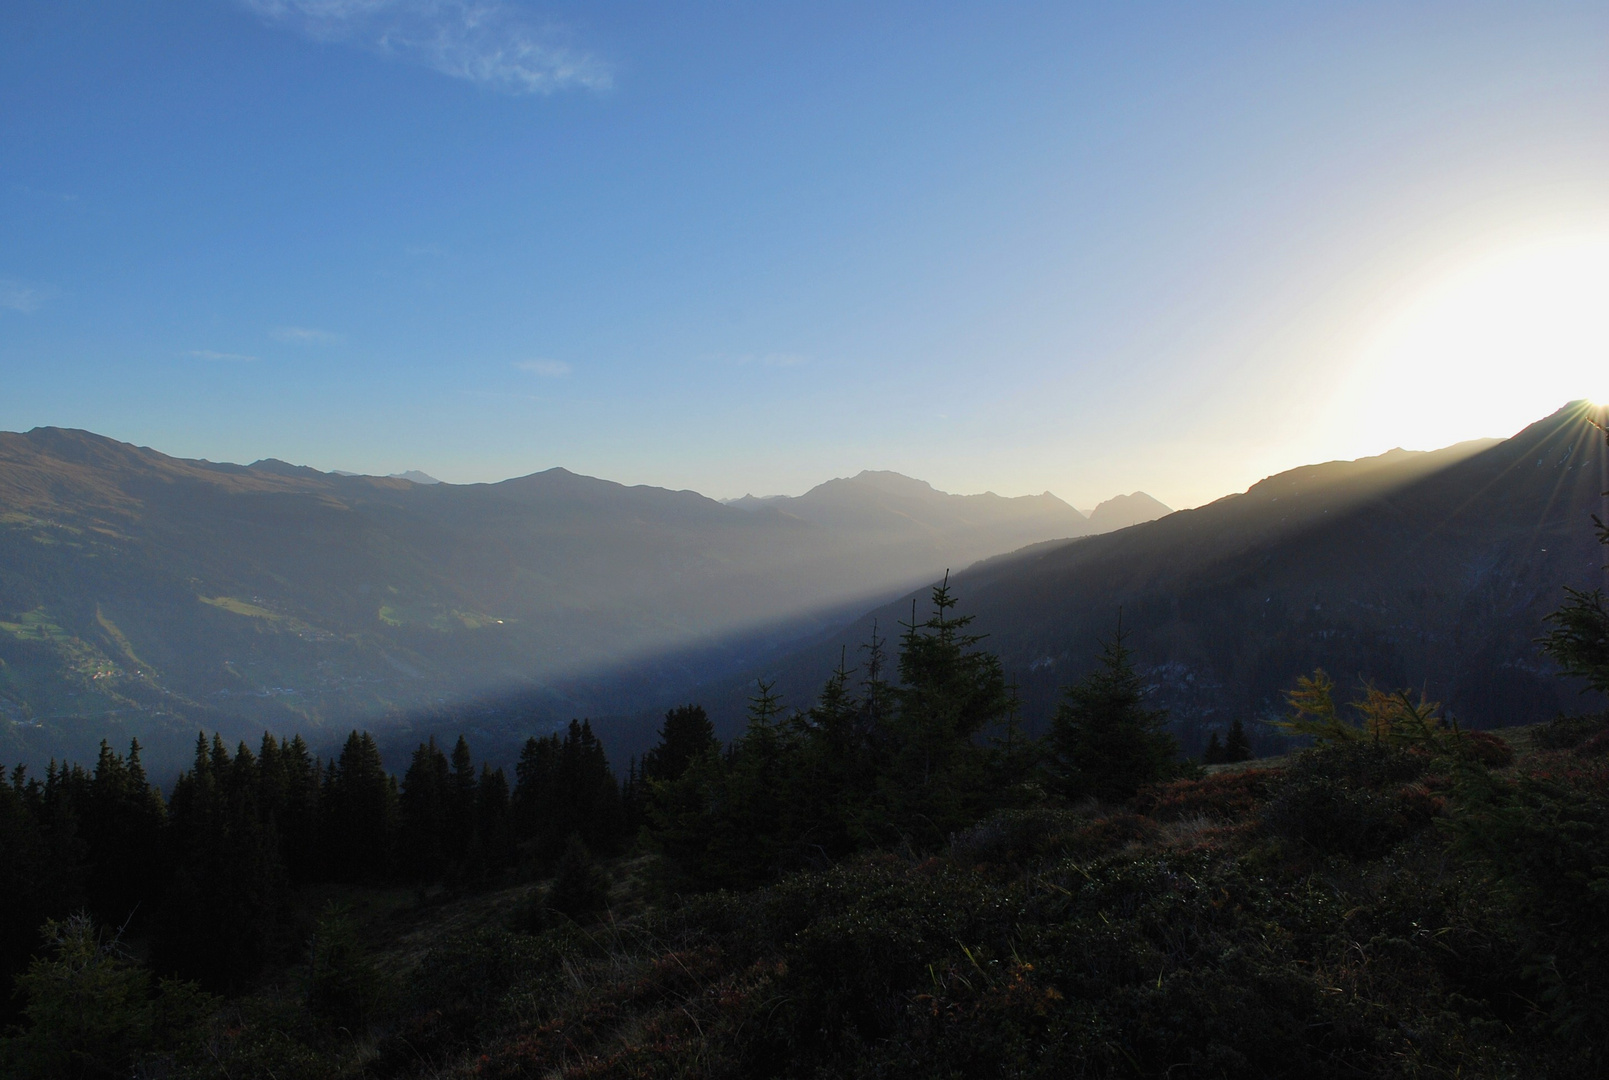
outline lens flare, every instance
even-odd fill
[[[1574,399],[1609,403],[1609,232],[1559,237],[1491,252],[1444,276],[1400,306],[1369,341],[1354,372],[1350,408],[1358,437],[1372,444],[1429,448],[1484,435],[1506,436]]]

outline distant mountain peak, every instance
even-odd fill
[[[443,482],[419,470],[408,470],[400,473],[387,474],[389,479],[400,479],[423,485],[435,485]]]
[[[942,494],[929,483],[891,470],[864,470],[848,480],[850,482],[870,486],[887,493],[903,495],[920,495]]]
[[[1111,532],[1163,517],[1173,512],[1171,508],[1141,490],[1125,495],[1118,495],[1097,505],[1088,516],[1092,532],[1097,533]]]

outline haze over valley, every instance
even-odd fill
[[[327,473],[270,460],[243,466],[177,459],[80,431],[37,429],[0,436],[0,704],[12,757],[82,756],[103,737],[141,737],[157,765],[177,764],[199,726],[341,735],[350,725],[410,725],[433,709],[518,697],[525,726],[551,726],[577,714],[615,714],[656,707],[691,688],[941,574],[1034,543],[1082,536],[1132,520],[1127,496],[1115,522],[1101,505],[1092,521],[1054,496],[949,495],[894,472],[869,472],[820,484],[802,496],[719,503],[691,492],[622,485],[555,469],[490,485],[455,485]],[[1157,516],[1168,509],[1147,499],[1141,512]]]
[[[1286,1080],[1579,1080],[1609,1073],[1609,4],[1055,2],[658,4],[635,0],[5,0],[0,5],[0,1080]]]

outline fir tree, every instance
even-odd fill
[[[1166,778],[1175,772],[1176,742],[1165,728],[1165,713],[1145,708],[1143,683],[1133,667],[1120,622],[1114,636],[1103,643],[1099,668],[1065,691],[1065,696],[1052,721],[1050,737],[1052,785],[1067,798],[1091,795],[1110,801],[1126,800],[1143,784]]]
[[[390,871],[396,822],[397,784],[384,770],[376,743],[368,733],[351,732],[338,758],[327,770],[320,803],[321,815],[320,832],[327,874],[334,880],[361,882],[383,882]]]
[[[1255,756],[1249,739],[1240,718],[1236,717],[1232,722],[1223,750],[1222,761],[1232,763],[1250,760]]]
[[[674,780],[683,773],[691,762],[711,748],[718,745],[712,724],[702,706],[690,704],[670,709],[665,715],[664,723],[659,732],[659,742],[644,755],[641,764],[641,776],[644,781],[661,780]]]
[[[545,907],[573,920],[580,921],[589,915],[602,910],[608,906],[609,879],[594,863],[584,843],[578,835],[570,834],[557,867],[556,877],[545,896]]]
[[[445,837],[450,862],[461,863],[474,858],[476,810],[476,773],[473,759],[466,737],[459,735],[451,757],[451,772],[447,789]]]
[[[924,623],[916,622],[915,609],[902,639],[898,663],[900,683],[893,696],[896,710],[881,724],[889,757],[883,786],[889,822],[900,835],[925,845],[942,843],[950,831],[976,820],[993,795],[988,749],[979,736],[1012,720],[1016,707],[997,656],[976,647],[984,636],[966,632],[974,617],[952,614],[957,603],[946,578],[931,591],[932,613]]]
[[[446,872],[450,851],[459,850],[453,848],[447,833],[449,789],[452,778],[447,759],[431,737],[416,749],[400,786],[398,856],[401,872],[411,880],[427,882],[441,880]]]
[[[509,790],[504,770],[483,765],[476,789],[476,832],[478,840],[477,850],[482,873],[496,874],[512,863],[514,847]]]

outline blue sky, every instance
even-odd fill
[[[713,494],[788,493],[864,468],[896,468],[953,491],[1054,492],[1081,506],[1135,488],[1190,506],[1305,461],[1508,433],[1571,398],[1609,393],[1590,385],[1609,364],[1600,281],[1609,281],[1609,8],[1600,4],[544,4],[502,0],[183,0],[110,3],[12,1],[0,7],[0,429],[74,425],[178,454],[239,461],[265,457],[379,473],[418,467],[452,481],[494,480],[552,466]]]

